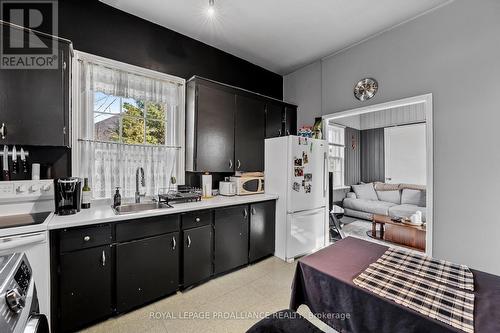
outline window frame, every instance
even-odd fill
[[[168,81],[179,85],[177,130],[178,134],[178,146],[179,148],[176,166],[177,170],[176,176],[177,184],[185,184],[185,96],[186,80],[182,78],[152,70],[99,56],[76,50],[75,49],[72,61],[71,90],[70,99],[70,122],[71,126],[70,131],[70,143],[72,162],[72,176],[79,175],[80,158],[80,154],[78,142],[78,137],[79,119],[81,119],[82,110],[80,110],[81,100],[83,96],[80,93],[80,62],[87,61],[101,65],[114,68],[134,74],[164,81]],[[154,146],[168,146],[168,144],[162,145],[146,144],[131,144],[120,142],[116,142],[116,144],[123,145]],[[87,102],[93,102],[94,96],[87,96]],[[167,136],[165,140],[167,144]]]
[[[340,190],[348,188],[345,184],[345,130],[345,126],[337,124],[327,124],[327,131],[329,132],[336,128],[342,130],[343,139],[343,143],[336,143],[330,142],[329,133],[327,133],[327,142],[329,147],[333,147],[341,149],[343,152],[342,157],[334,156],[330,155],[330,149],[329,149],[328,156],[330,160],[330,158],[340,160],[341,168],[340,174],[341,174],[341,186],[332,186],[332,190]],[[333,173],[340,172],[338,171],[328,171]],[[330,167],[330,161],[329,164]],[[335,179],[335,177],[332,178]]]

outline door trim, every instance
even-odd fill
[[[321,116],[323,121],[323,132],[325,133],[327,121],[334,119],[380,111],[387,109],[424,103],[425,107],[426,121],[426,164],[427,180],[426,189],[427,193],[426,198],[426,226],[427,230],[426,235],[426,254],[432,257],[433,251],[433,232],[434,212],[433,208],[434,196],[434,183],[433,170],[434,166],[433,153],[433,93],[427,94],[401,99],[379,104],[337,112]]]

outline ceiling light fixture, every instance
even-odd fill
[[[215,3],[214,5],[215,0],[209,0],[209,6],[207,10],[207,14],[211,19],[215,14]]]

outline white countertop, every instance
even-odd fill
[[[172,204],[173,208],[158,209],[120,215],[115,214],[110,205],[94,205],[89,209],[83,209],[78,213],[74,215],[64,216],[53,215],[48,221],[48,229],[50,230],[112,222],[122,221],[153,216],[158,216],[199,210],[258,202],[278,199],[278,195],[266,194],[255,194],[253,195],[227,197],[221,196],[217,196],[210,199],[202,199],[201,201],[195,202]]]

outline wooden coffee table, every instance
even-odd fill
[[[416,226],[392,221],[389,216],[379,215],[375,214],[372,219],[372,238],[379,239],[405,246],[421,251],[425,251],[426,239],[426,228],[422,226]],[[380,227],[377,233],[377,225]]]

